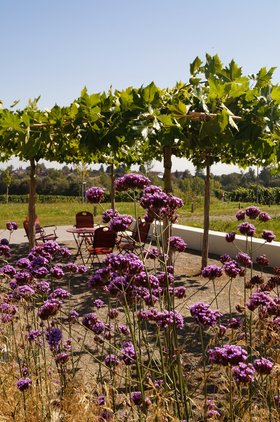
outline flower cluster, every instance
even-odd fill
[[[117,210],[109,209],[107,210],[105,210],[102,214],[102,222],[105,224],[107,224],[111,219],[119,216],[119,214]]]
[[[171,236],[169,239],[169,244],[171,249],[178,252],[183,252],[185,251],[187,247],[187,243],[181,238],[177,236]]]
[[[220,364],[224,366],[231,365],[237,365],[241,362],[245,362],[247,360],[248,354],[246,350],[241,348],[240,346],[236,345],[227,344],[222,347],[216,347],[208,351],[209,355],[209,361],[216,364]]]
[[[203,268],[201,273],[204,278],[208,278],[211,280],[222,276],[223,272],[221,267],[220,267],[216,265],[212,264]]]
[[[118,178],[115,182],[115,189],[118,191],[125,191],[130,189],[134,190],[138,189],[142,190],[144,189],[151,184],[151,183],[150,179],[144,176],[143,175],[130,173],[131,174],[127,174],[122,177]]]
[[[193,316],[195,320],[201,327],[208,328],[215,326],[219,320],[222,316],[222,315],[218,310],[214,310],[208,309],[211,307],[207,304],[202,302],[198,302],[190,306],[190,312],[192,316]]]
[[[262,357],[263,358],[255,359],[253,365],[255,369],[259,374],[266,375],[270,374],[273,368],[274,364],[272,361],[266,358]]]
[[[255,370],[252,364],[250,363],[246,364],[243,362],[239,362],[237,366],[233,367],[232,370],[233,377],[235,380],[237,384],[242,383],[249,383],[253,381],[254,379]]]
[[[16,222],[12,221],[11,222],[7,222],[6,225],[7,230],[12,231],[14,231],[18,229],[18,226]]]
[[[176,311],[169,311],[167,310],[159,311],[153,308],[152,308],[148,310],[139,311],[137,315],[139,320],[147,320],[156,322],[157,325],[161,328],[167,328],[168,326],[175,325],[177,329],[183,329],[184,327],[184,320],[181,314],[175,310]]]
[[[176,222],[178,217],[176,213],[177,209],[183,206],[183,202],[181,199],[169,194],[167,194],[161,190],[161,188],[154,186],[150,186],[145,189],[143,195],[140,200],[140,204],[146,211],[145,220],[148,222],[152,222],[156,219],[157,220],[161,220],[167,217],[172,223]]]
[[[98,187],[92,187],[85,192],[86,197],[90,203],[100,203],[103,198],[105,193],[105,189]]]
[[[115,232],[126,231],[132,223],[133,222],[133,218],[129,215],[124,215],[118,214],[118,215],[112,218],[111,219],[109,226],[109,229],[115,231]]]

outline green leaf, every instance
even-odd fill
[[[166,126],[172,126],[174,124],[172,118],[168,115],[160,115],[156,117],[158,118],[157,119],[161,122]]]
[[[255,84],[259,87],[262,87],[270,83],[272,78],[272,76],[276,68],[277,67],[273,67],[271,68],[267,71],[266,67],[264,67],[260,69],[257,75],[257,84]]]
[[[209,95],[208,93],[209,99],[223,98],[225,94],[225,86],[222,81],[215,79],[212,77],[210,77],[209,80]]]
[[[278,85],[272,88],[271,94],[271,98],[279,104],[280,104],[280,86]]]
[[[154,83],[153,81],[152,83],[145,87],[142,92],[143,92],[143,96],[144,100],[148,103],[152,103],[155,97],[156,93],[158,93],[158,89]]]
[[[193,76],[195,76],[198,72],[200,69],[200,67],[202,63],[201,59],[197,56],[194,61],[190,64],[190,74]]]

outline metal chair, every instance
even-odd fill
[[[132,252],[140,255],[148,238],[151,224],[144,221],[143,222],[140,218],[136,220],[135,227],[132,232],[132,236],[121,236],[119,240],[116,245],[120,253]]]
[[[76,214],[76,225],[75,223],[76,228],[81,228],[94,227],[94,221],[93,214],[87,211],[81,211]]]
[[[58,237],[56,234],[57,227],[54,225],[45,226],[41,226],[38,218],[36,215],[35,220],[35,244],[37,245],[41,243],[44,243],[50,240],[54,240],[55,241]],[[27,216],[23,222],[23,226],[25,230],[27,238],[29,239],[29,221]]]
[[[107,226],[103,227],[98,227],[94,233],[92,246],[87,248],[89,254],[89,258],[93,264],[95,257],[98,261],[100,263],[99,257],[102,255],[106,255],[113,252],[113,250],[116,244],[117,233],[111,230]]]

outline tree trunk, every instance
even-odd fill
[[[172,183],[171,179],[172,159],[172,146],[165,146],[163,150],[163,154],[164,174],[163,178],[164,182],[164,191],[168,194],[172,194]],[[172,234],[172,225],[167,218],[163,218],[163,233],[162,238],[163,246],[163,252],[168,255],[168,265],[171,265],[172,259],[172,252],[168,246],[169,242],[169,238]]]
[[[6,203],[10,202],[9,201],[9,185],[7,185],[6,190]]]
[[[115,181],[114,166],[115,165],[111,164],[111,176],[110,174],[111,180],[111,190],[110,194],[111,202],[111,207],[114,211],[115,209],[115,187],[114,183]]]
[[[171,193],[173,192],[172,185],[171,177],[172,159],[172,147],[170,146],[165,146],[163,150],[163,154],[164,174],[163,178],[164,182],[164,191],[167,193]]]
[[[203,234],[202,253],[202,261],[201,266],[203,269],[206,265],[207,267],[208,255],[209,246],[208,243],[209,235],[209,231],[210,203],[210,165],[208,164],[207,163],[206,168],[205,188],[204,191],[204,230]]]
[[[36,212],[35,208],[36,198],[36,167],[35,160],[31,158],[30,163],[30,171],[29,192],[28,212],[29,228],[29,244],[30,250],[35,244],[35,220]]]

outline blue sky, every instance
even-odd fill
[[[0,4],[1,23],[0,28],[1,71],[0,86],[0,98],[7,107],[15,100],[21,99],[19,106],[23,108],[29,99],[42,95],[39,104],[40,108],[50,108],[56,103],[61,106],[70,104],[77,97],[84,86],[91,92],[107,91],[111,85],[115,89],[121,89],[131,85],[137,87],[154,81],[160,87],[172,86],[179,80],[188,81],[189,65],[197,55],[204,60],[205,53],[218,54],[223,62],[227,63],[233,58],[243,69],[244,73],[255,73],[262,67],[277,67],[280,54],[280,2],[273,0],[236,0],[232,2],[224,0],[201,0],[196,2],[187,0],[138,0],[2,0]],[[215,173],[227,172],[236,169],[219,165],[214,168]],[[174,168],[186,169],[186,161],[176,160]],[[275,83],[280,81],[279,68],[275,73]],[[187,168],[193,169],[188,163]]]

